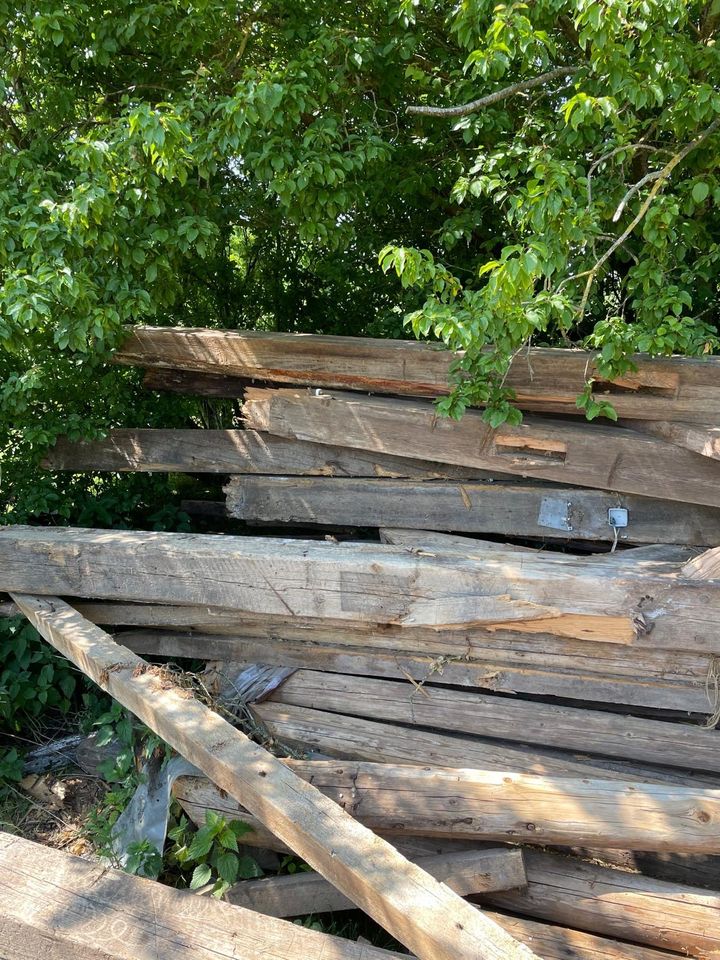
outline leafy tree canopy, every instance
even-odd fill
[[[329,4],[323,0],[115,2],[41,0],[11,5],[0,4],[0,324],[0,443],[4,464],[3,488],[13,519],[54,510],[77,516],[79,484],[36,473],[36,461],[58,433],[89,437],[112,425],[177,425],[202,416],[198,404],[143,395],[136,373],[106,365],[124,324],[139,322],[235,326],[398,336],[409,310],[412,331],[467,350],[458,387],[443,409],[457,416],[467,403],[486,403],[491,423],[516,416],[502,383],[509,359],[528,342],[587,342],[601,349],[607,373],[621,371],[631,351],[702,353],[717,344],[720,67],[715,40],[720,1],[642,0],[541,0],[503,5],[467,0],[456,5],[398,0]],[[583,399],[589,416],[603,411],[588,387]],[[117,490],[111,478],[96,490]]]

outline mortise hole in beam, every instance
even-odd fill
[[[544,464],[556,464],[560,465],[565,463],[567,450],[565,444],[560,441],[548,440],[537,440],[511,436],[507,437],[498,436],[494,441],[494,455],[511,458],[517,462],[525,462],[529,464],[539,461]]]

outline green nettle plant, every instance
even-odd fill
[[[383,270],[396,272],[405,286],[427,290],[429,299],[406,319],[417,336],[435,335],[452,349],[467,351],[456,367],[457,387],[439,406],[446,413],[458,417],[469,403],[487,404],[486,418],[493,424],[521,419],[503,382],[511,358],[531,342],[581,342],[600,350],[599,370],[604,377],[626,373],[632,352],[702,354],[717,348],[720,183],[717,172],[720,149],[720,54],[716,42],[720,3],[679,0],[541,0],[503,4],[466,0],[447,13],[446,28],[464,61],[448,74],[446,62],[431,62],[413,70],[418,97],[408,111],[417,118],[417,136],[435,137],[438,125],[452,125],[458,139],[471,147],[451,193],[458,212],[446,222],[440,253],[390,244],[379,254]],[[450,249],[463,244],[474,245],[475,259],[470,277],[460,280],[446,264]],[[405,1],[402,8],[422,32],[436,19],[439,5]],[[615,412],[593,398],[591,382],[577,401],[590,417]],[[489,224],[494,211],[495,233],[478,243],[478,223]]]

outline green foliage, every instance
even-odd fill
[[[0,618],[0,732],[9,733],[18,732],[47,711],[56,711],[62,715],[69,710],[77,688],[78,674],[65,658],[57,654],[24,618]]]
[[[720,182],[716,173],[720,156],[720,53],[715,41],[720,4],[682,0],[546,0],[496,5],[480,0],[466,0],[447,14],[446,31],[457,46],[455,67],[448,69],[447,58],[429,63],[416,89],[419,101],[461,104],[563,66],[574,73],[464,115],[452,127],[468,149],[457,153],[462,167],[451,193],[458,210],[447,220],[434,256],[398,245],[384,248],[379,257],[384,271],[394,267],[404,283],[430,294],[423,307],[406,318],[417,337],[435,336],[451,348],[468,351],[454,372],[458,383],[452,397],[441,402],[442,411],[458,417],[469,402],[489,405],[485,416],[492,424],[515,419],[503,381],[511,358],[527,343],[582,342],[601,350],[601,374],[608,377],[626,372],[631,352],[701,354],[718,348],[718,268],[720,264]],[[435,276],[444,272],[442,261],[463,242],[473,249],[473,273],[460,285],[436,289]],[[441,4],[403,4],[421,36],[436,27]],[[590,383],[578,401],[589,417],[612,415],[612,408],[593,399]],[[419,118],[418,135],[433,137],[448,118]]]
[[[89,0],[62,6],[48,0],[11,5],[0,2],[5,31],[0,42],[0,446],[4,519],[176,526],[176,514],[153,519],[153,500],[175,506],[153,479],[48,477],[37,469],[43,453],[58,434],[93,438],[112,426],[195,426],[204,422],[198,402],[143,394],[138,373],[107,364],[125,324],[137,322],[401,336],[406,313],[410,332],[467,352],[454,371],[456,391],[439,409],[455,417],[469,404],[486,404],[490,423],[517,418],[503,380],[511,357],[526,343],[587,343],[603,351],[603,377],[622,369],[632,351],[699,353],[716,349],[720,240],[717,119],[720,114],[717,0],[544,0],[503,4],[466,0],[451,8],[434,0],[375,0],[361,6],[308,0],[275,0],[262,6],[213,0],[193,5],[122,0],[111,7]],[[406,115],[407,104],[461,104],[559,67],[574,71],[453,120]]]
[[[237,880],[258,877],[264,875],[255,861],[248,854],[239,854],[237,839],[250,831],[250,827],[242,821],[228,821],[208,809],[205,824],[194,833],[184,815],[175,827],[167,833],[173,844],[168,853],[168,863],[177,865],[181,872],[180,886],[185,883],[193,890],[212,884],[212,894],[220,898]]]

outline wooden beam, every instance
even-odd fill
[[[475,958],[533,957],[531,952],[517,944],[496,925],[475,913],[463,900],[400,855],[393,847],[373,834],[309,784],[296,776],[280,761],[182,689],[174,686],[162,669],[152,666],[119,644],[61,600],[14,594],[13,599],[32,623],[51,644],[228,793],[238,798],[296,853],[423,960]]]
[[[413,683],[300,669],[269,696],[275,702],[320,710],[480,736],[650,763],[657,763],[660,757],[664,765],[720,773],[720,734],[701,726],[624,716],[601,711],[547,704],[458,690],[427,684],[420,690]]]
[[[421,765],[494,771],[514,771],[521,774],[567,778],[590,778],[648,782],[715,789],[719,783],[713,774],[695,774],[598,757],[590,757],[521,746],[490,739],[453,735],[310,709],[267,701],[252,705],[253,715],[262,722],[272,736],[282,743],[345,760],[352,759],[381,763]]]
[[[266,616],[322,618],[342,623],[366,623],[457,630],[480,625],[491,632],[509,630],[668,649],[719,653],[720,581],[700,583],[671,574],[575,561],[569,576],[567,563],[545,555],[490,554],[483,563],[443,556],[417,556],[398,546],[153,532],[99,531],[66,528],[6,527],[0,530],[0,588],[14,591],[182,604],[208,604]]]
[[[519,940],[535,949],[546,960],[671,960],[681,955],[597,936],[554,924],[534,921],[524,917],[491,911],[485,911],[498,923]]]
[[[392,526],[405,529],[482,533],[513,537],[532,537],[567,540],[616,541],[638,543],[666,543],[712,545],[720,541],[720,511],[713,507],[691,506],[677,502],[577,488],[557,488],[519,483],[496,482],[387,480],[316,477],[268,477],[234,476],[225,487],[228,515],[248,521],[266,523],[345,525],[371,527]],[[616,530],[609,522],[609,510],[620,508],[628,510],[628,526]]]
[[[150,368],[145,371],[142,384],[145,389],[182,395],[232,399],[241,398],[246,387],[252,382],[246,378],[187,370],[158,368]]]
[[[640,431],[654,436],[683,448],[716,460],[720,459],[720,426],[698,423],[681,423],[664,420],[640,420],[632,422],[633,426]]]
[[[459,634],[452,643],[439,640],[434,652],[413,652],[411,642],[395,645],[379,631],[371,636],[328,636],[328,631],[305,628],[305,639],[292,637],[293,630],[269,624],[255,636],[243,634],[253,626],[238,623],[238,635],[227,635],[227,631],[212,632],[140,630],[121,633],[121,640],[136,652],[162,656],[259,662],[342,673],[472,687],[508,694],[521,693],[622,705],[628,709],[646,708],[706,714],[715,711],[712,689],[706,689],[713,662],[712,656],[644,650],[629,655],[625,646],[545,638],[540,646],[536,637],[521,635],[511,640],[491,638],[483,644],[475,637]]]
[[[10,834],[0,833],[0,954],[13,960],[157,960],[171,957],[175,960],[255,960],[261,957],[284,958],[316,957],[329,960],[390,960],[401,955],[321,933],[237,907],[128,874]]]
[[[606,866],[616,866],[627,872],[638,873],[648,877],[718,891],[720,887],[720,857],[702,854],[659,853],[636,851],[624,851],[586,847],[564,847],[559,850],[565,854]],[[242,844],[287,854],[289,849],[242,807],[203,778],[184,777],[178,779],[173,787],[174,796],[190,819],[199,826],[205,825],[207,809],[212,809],[227,819],[240,819],[251,829],[238,840]],[[469,839],[430,838],[394,834],[390,837],[392,844],[406,856],[412,859],[487,848],[493,845]]]
[[[247,430],[176,429],[114,429],[103,440],[74,443],[61,436],[41,464],[48,469],[78,472],[127,471],[265,475],[271,474],[311,476],[434,479],[450,478],[465,479],[482,478],[487,472],[416,460],[282,438]]]
[[[565,857],[529,850],[524,853],[529,886],[524,890],[486,894],[487,902],[504,909],[595,933],[629,940],[710,960],[720,953],[720,893],[666,882]]]
[[[235,884],[225,895],[228,902],[268,916],[285,918],[353,909],[355,905],[340,893],[318,873],[301,872],[292,875],[271,877],[255,881],[246,881]],[[448,886],[460,896],[521,887],[527,882],[520,850],[491,849],[474,851],[463,851],[431,857],[420,858],[416,862],[431,875]]]
[[[344,761],[288,761],[289,768],[323,792],[364,824],[384,836],[411,835],[448,839],[459,838],[549,846],[556,845],[661,852],[720,854],[720,790],[659,783],[650,784],[625,780],[596,779],[590,772],[584,777],[523,775],[515,772],[516,766],[494,771],[468,768],[450,769],[428,765],[420,766]]]
[[[613,426],[578,424],[564,421],[527,417],[519,427],[504,425],[493,431],[478,411],[467,411],[460,421],[438,417],[435,408],[427,402],[358,396],[350,393],[326,393],[287,389],[248,389],[243,411],[247,427],[279,436],[323,443],[338,443],[358,449],[419,458],[428,457],[457,465],[612,491],[720,507],[720,467],[713,461],[636,431]]]
[[[449,368],[456,356],[437,344],[336,336],[140,326],[129,330],[128,338],[112,358],[118,363],[210,373],[282,383],[430,397],[448,392]],[[578,414],[575,400],[591,377],[595,396],[612,401],[620,416],[697,421],[703,418],[712,422],[720,417],[720,364],[716,358],[691,359],[683,358],[659,359],[640,356],[635,359],[638,369],[610,383],[598,375],[594,354],[578,350],[533,348],[514,358],[505,383],[514,390],[521,408]]]

